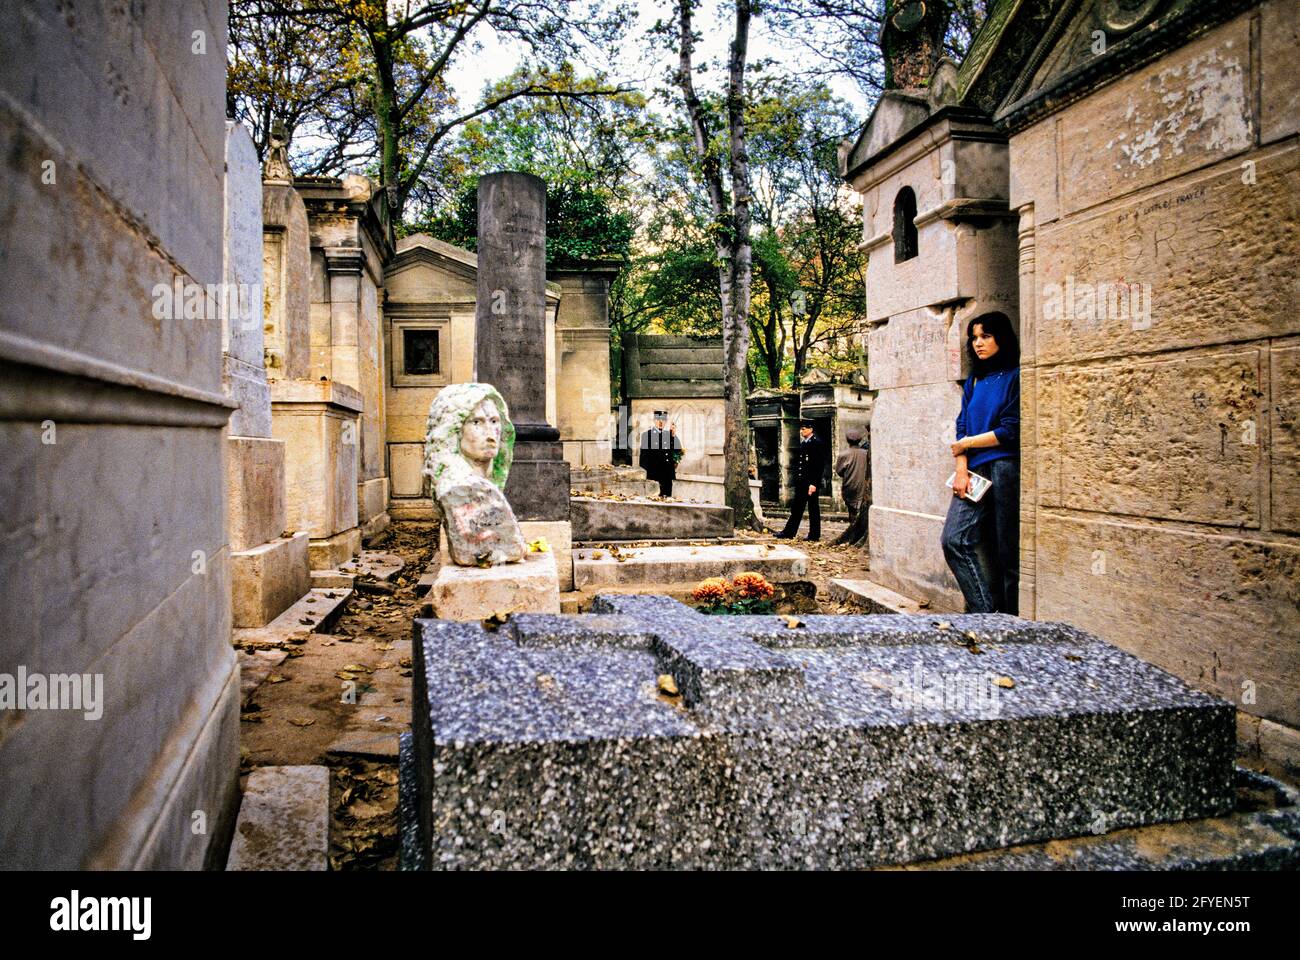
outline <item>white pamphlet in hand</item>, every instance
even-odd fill
[[[978,474],[971,472],[969,478],[968,492],[962,496],[974,503],[980,501],[992,485],[990,480]],[[952,490],[956,477],[955,471],[947,480],[947,487]]]

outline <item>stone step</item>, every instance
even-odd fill
[[[645,470],[639,467],[603,464],[571,468],[570,477],[570,489],[594,492],[619,492],[617,488],[623,484],[633,485],[651,483],[657,494],[658,484],[648,480]]]
[[[379,581],[391,581],[404,569],[405,561],[398,555],[378,551],[364,550],[354,559],[342,564],[338,568],[341,573],[364,577],[368,576]]]
[[[271,766],[255,768],[249,775],[241,803],[226,867],[227,871],[325,871],[328,867],[330,774],[326,766],[304,765],[300,766]]]
[[[1102,832],[1096,835],[1022,845],[921,862],[905,868],[910,870],[943,871],[1178,871],[1239,870],[1300,871],[1300,793],[1271,778],[1237,767],[1237,810],[1225,816]]]
[[[645,472],[642,468],[624,467],[603,469],[589,468],[576,468],[571,471],[570,484],[571,494],[578,495],[583,493],[608,494],[617,494],[631,496],[656,496],[659,491],[659,483],[647,479]]]
[[[753,537],[731,536],[723,537],[693,538],[689,540],[648,538],[623,540],[592,540],[576,542],[572,545],[576,548],[589,547],[599,549],[633,547],[646,547],[669,546],[675,547],[694,546],[753,545],[757,540]],[[775,544],[776,540],[770,540],[765,542]]]
[[[571,497],[597,496],[604,495],[615,495],[628,498],[646,498],[659,496],[659,486],[657,482],[648,481],[629,481],[607,482],[595,488],[571,485]]]
[[[480,568],[450,564],[443,565],[423,600],[421,613],[428,609],[438,618],[449,620],[477,621],[499,612],[533,611],[559,614],[560,610],[556,553],[548,551],[525,554],[523,561]]]
[[[325,589],[352,589],[355,579],[354,575],[331,569],[329,570],[311,570],[311,587]]]
[[[437,578],[441,563],[439,559],[435,558],[425,569],[416,582],[414,589],[417,596],[425,596]]]
[[[622,501],[575,497],[570,500],[570,516],[574,541],[606,541],[648,539],[691,539],[732,536],[734,531],[732,509],[725,506],[639,499]]]
[[[716,576],[731,577],[738,573],[748,571],[759,573],[772,582],[785,582],[806,578],[809,568],[807,555],[787,545],[739,544],[722,546],[672,546],[620,549],[616,552],[596,547],[573,551],[575,588],[581,590],[604,585],[661,583],[694,584],[703,579]]]
[[[262,627],[233,629],[232,644],[236,647],[240,668],[241,704],[247,704],[270,673],[283,662],[287,655],[286,647],[293,637],[303,637],[312,632],[329,633],[342,615],[353,590],[333,587],[314,587],[270,623]]]
[[[261,627],[236,629],[232,631],[232,640],[235,646],[258,648],[283,644],[292,635],[310,632],[329,633],[342,615],[353,590],[337,588],[318,588],[314,587],[270,623]]]
[[[777,506],[766,503],[762,503],[763,518],[769,522],[789,520],[791,510],[788,506]],[[849,515],[843,511],[833,511],[823,506],[821,510],[820,517],[823,524],[830,523],[842,523],[847,525],[849,521]],[[808,514],[805,510],[803,523],[808,523]]]
[[[906,597],[872,581],[840,578],[832,578],[829,583],[827,592],[830,599],[853,601],[865,607],[869,613],[888,614],[920,614],[930,610],[930,606],[923,607],[916,600]]]

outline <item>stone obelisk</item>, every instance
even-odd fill
[[[540,177],[518,172],[498,172],[480,178],[478,189],[478,250],[475,379],[495,386],[505,399],[516,430],[514,460],[504,492],[519,521],[568,521],[570,480],[558,429],[546,422],[546,267],[545,256],[546,184]]]

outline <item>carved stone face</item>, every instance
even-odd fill
[[[489,399],[485,399],[472,411],[465,421],[461,433],[460,451],[476,472],[485,477],[489,477],[492,459],[499,453],[502,431],[500,413],[495,403]]]

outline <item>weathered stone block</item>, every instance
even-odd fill
[[[1254,153],[1253,183],[1243,183],[1244,171],[1235,161],[1161,185],[1154,195],[1102,207],[1094,214],[1042,226],[1037,232],[1037,286],[1036,359],[1039,365],[1237,342],[1300,332],[1300,316],[1291,308],[1297,294],[1294,279],[1278,269],[1300,245],[1300,225],[1292,213],[1292,198],[1300,189],[1300,148],[1292,141]],[[1098,192],[1098,202],[1110,195]]]
[[[615,466],[604,464],[584,468],[576,467],[571,470],[570,489],[582,493],[613,493],[628,496],[640,496],[647,497],[658,496],[658,482],[647,480],[645,470],[639,467]]]
[[[8,548],[0,553],[0,579],[11,602],[0,604],[0,628],[5,662],[47,672],[60,672],[101,660],[118,640],[149,617],[191,578],[207,576],[220,564],[216,577],[224,577],[226,534],[221,506],[222,439],[219,429],[173,429],[126,423],[109,430],[93,424],[58,423],[55,443],[43,444],[40,424],[0,420],[0,444],[5,452],[2,477],[9,494],[0,505],[0,520],[8,532]],[[206,643],[225,643],[196,629],[181,646],[188,650]],[[77,584],[77,604],[69,603],[67,593],[53,584]],[[123,544],[149,544],[149,550],[126,551]],[[82,530],[78,538],[60,536],[59,530]]]
[[[363,524],[371,523],[385,513],[388,500],[388,490],[389,486],[387,477],[379,477],[374,479],[364,481],[358,484],[357,496],[358,500],[358,523]]]
[[[1100,820],[1106,829],[1227,813],[1233,806],[1234,708],[1077,629],[994,615],[947,618],[812,616],[794,630],[778,617],[706,617],[663,597],[601,597],[586,616],[516,616],[493,633],[476,624],[417,621],[414,728],[419,846],[433,868],[849,868],[895,863],[1094,832]],[[965,644],[972,634],[984,654],[975,657]],[[668,693],[657,679],[666,673],[675,681]]]
[[[6,187],[11,207],[27,211],[26,220],[43,224],[43,234],[56,239],[57,256],[39,242],[13,243],[5,249],[0,319],[5,335],[65,350],[57,362],[101,372],[99,361],[116,366],[116,382],[135,374],[173,393],[194,396],[221,394],[221,344],[214,301],[210,322],[186,320],[170,303],[176,284],[220,282],[220,179],[196,170],[183,192],[207,209],[195,209],[184,227],[190,273],[180,273],[151,246],[151,237],[140,233],[138,224],[172,214],[157,207],[128,208],[135,221],[123,221],[122,212],[75,161],[58,165],[58,190],[40,182],[45,159],[67,155],[63,146],[48,141],[4,109],[0,111],[0,138],[9,159]],[[17,57],[0,50],[0,63],[28,62],[31,51]],[[174,144],[179,164],[181,144],[166,134],[148,141]],[[193,226],[211,215],[211,230],[196,230]],[[167,202],[155,183],[149,193],[161,203]],[[65,268],[69,258],[79,266],[74,274]],[[6,78],[0,76],[0,90],[9,91]],[[5,30],[4,40],[13,40],[13,32]]]
[[[389,443],[389,465],[392,496],[400,498],[420,497],[425,492],[425,479],[422,472],[424,455],[423,443]]]
[[[1075,509],[1252,527],[1260,525],[1259,499],[1262,444],[1259,439],[1262,354],[1256,349],[1182,356],[1150,362],[1138,360],[1100,366],[1060,367],[1039,373],[1044,387],[1038,407],[1040,421],[1052,424],[1039,441],[1040,480],[1045,490],[1059,491],[1059,504]],[[1049,402],[1057,405],[1049,414],[1046,409]]]
[[[555,555],[549,552],[528,553],[522,561],[489,567],[466,567],[446,564],[441,567],[427,597],[436,615],[443,620],[480,620],[498,612],[524,612],[559,613],[559,591]]]
[[[328,537],[311,539],[309,545],[309,556],[311,569],[336,569],[359,553],[361,549],[361,531],[357,526]]]
[[[909,597],[931,600],[931,609],[964,610],[964,600],[946,562],[940,543],[945,516],[917,512],[872,504],[869,515],[869,541],[870,569],[872,579]]]
[[[195,869],[204,865],[210,836],[192,834],[192,810],[204,809],[209,829],[222,829],[237,780],[238,674],[230,644],[230,585],[226,554],[221,550],[208,557],[203,572],[183,579],[174,591],[123,634],[104,635],[92,630],[86,637],[111,641],[111,655],[77,660],[65,654],[25,657],[7,648],[5,663],[25,665],[29,672],[101,674],[98,717],[90,719],[84,710],[4,711],[0,718],[0,761],[11,783],[28,785],[26,789],[0,791],[0,846],[8,865],[72,869],[143,869],[151,865]],[[59,781],[49,765],[56,756],[60,770],[76,770],[97,790],[94,806],[75,792],[49,787]],[[5,604],[32,617],[33,607],[27,602]],[[59,830],[32,829],[32,824],[58,823]]]
[[[277,538],[248,550],[231,552],[231,567],[233,626],[237,628],[259,627],[270,622],[307,592],[311,585],[311,568],[309,562],[309,535],[304,530],[287,537]]]
[[[0,862],[10,869],[198,869],[210,861],[212,839],[224,835],[238,776],[238,680],[230,636],[230,586],[221,495],[222,429],[231,410],[221,392],[221,334],[216,310],[189,319],[169,301],[177,283],[221,283],[225,14],[213,4],[79,5],[76,9],[9,4],[0,7],[0,141],[4,143],[6,217],[0,231],[0,442],[6,501],[0,512],[7,539],[0,563],[0,670],[88,677],[101,694],[88,709],[0,710]],[[209,55],[195,57],[188,41],[194,28],[204,30]],[[193,830],[195,809],[206,814],[205,832]]]
[[[568,521],[521,521],[519,527],[525,541],[530,542],[538,538],[545,538],[555,558],[559,588],[561,592],[574,590],[573,546],[572,524]]]
[[[678,473],[674,479],[673,493],[674,499],[719,505],[725,505],[725,477],[718,475],[710,476]],[[761,500],[762,482],[758,480],[750,480],[751,501],[756,517],[763,519]],[[657,484],[650,482],[655,487],[657,493]]]
[[[1271,508],[1272,525],[1275,530],[1300,532],[1300,347],[1274,347],[1270,352],[1271,367],[1270,378],[1271,403],[1269,407],[1269,452]]]
[[[1070,214],[1099,202],[1167,180],[1251,148],[1254,142],[1251,104],[1249,19],[1240,18],[1093,93],[1059,114],[1062,131],[1060,188],[1063,214]]]
[[[329,768],[324,766],[269,766],[254,769],[247,781],[226,869],[230,871],[268,870],[321,871],[328,869],[330,803],[329,798]]]
[[[1294,695],[1295,679],[1300,673],[1300,546],[1247,538],[1238,533],[1169,528],[1109,518],[1070,517],[1039,509],[1037,520],[1037,619],[1066,618],[1082,628],[1107,636],[1117,645],[1208,690],[1243,704],[1243,709],[1292,726],[1300,726],[1300,703]],[[1256,701],[1245,706],[1247,695]]]
[[[565,328],[556,330],[556,351],[559,367],[555,372],[557,426],[563,441],[607,442],[611,434],[609,356],[609,327],[579,329]],[[571,307],[567,296],[562,302],[564,311]],[[600,300],[602,312],[604,308],[603,294]]]
[[[748,544],[722,544],[695,547],[653,546],[621,549],[617,556],[607,550],[587,548],[578,550],[574,556],[574,585],[579,589],[600,585],[643,583],[661,584],[694,583],[709,577],[732,577],[746,571],[759,573],[770,581],[779,583],[804,579],[809,575],[808,558],[803,552],[785,545]]]
[[[227,436],[226,441],[226,465],[227,517],[230,549],[237,552],[247,550],[281,536],[286,529],[285,441],[256,437]]]
[[[227,355],[256,369],[262,368],[264,360],[263,295],[263,244],[261,170],[253,144],[244,126],[229,119],[226,123],[224,170],[224,193],[223,280],[228,285],[221,300],[222,311],[223,349]],[[265,413],[269,419],[269,399]]]
[[[1300,47],[1300,23],[1293,3],[1288,0],[1274,0],[1262,5],[1260,11],[1261,21],[1259,35],[1260,91],[1260,143],[1268,144],[1300,131],[1300,75],[1295,68],[1294,57],[1296,49]]]
[[[265,374],[265,370],[261,364],[254,366],[227,355],[222,356],[222,383],[224,394],[239,406],[231,415],[228,431],[230,435],[252,437],[270,437],[272,429],[270,389]]]
[[[274,437],[286,441],[287,525],[289,529],[309,531],[314,539],[324,539],[354,527],[357,521],[358,414],[362,405],[360,394],[345,385],[324,381],[279,380],[272,383]]]
[[[942,517],[946,515],[951,493],[944,483],[955,468],[950,446],[955,436],[955,421],[961,405],[961,385],[950,380],[881,391],[873,408],[871,425],[872,495],[874,504],[919,512]]]
[[[1056,219],[1059,214],[1058,181],[1058,165],[1056,145],[1058,121],[1056,117],[1050,117],[1016,134],[1009,142],[1010,208],[1016,210],[1027,203],[1034,204],[1034,219],[1037,224],[1046,224]]]
[[[263,278],[265,299],[264,320],[264,346],[267,352],[267,374],[272,379],[308,378],[311,374],[310,337],[310,309],[307,279],[310,274],[310,237],[305,205],[295,189],[288,184],[263,184]]]
[[[645,539],[690,539],[731,536],[734,531],[731,507],[711,504],[692,504],[646,500],[604,500],[573,496],[570,502],[570,514],[574,539],[580,541],[632,540]]]
[[[957,272],[958,229],[956,224],[942,219],[931,221],[918,229],[917,243],[919,252],[917,257],[898,263],[894,262],[892,242],[882,236],[877,246],[870,250],[866,272],[866,286],[874,292],[867,306],[867,320],[872,323],[933,304],[948,302],[961,297]],[[891,210],[897,190],[883,197],[884,210]],[[923,209],[918,196],[918,210]]]
[[[168,15],[151,6],[129,16],[116,15],[111,5],[81,7],[70,19],[56,7],[15,9],[0,36],[0,85],[28,115],[41,118],[41,128],[66,147],[44,155],[70,159],[58,165],[59,191],[44,190],[47,202],[31,205],[16,197],[11,198],[42,219],[46,203],[64,201],[83,192],[69,189],[78,166],[142,226],[196,283],[218,283],[221,279],[222,182],[224,154],[224,22],[213,25],[200,6],[180,12],[176,29],[155,47],[146,41]],[[99,348],[119,352],[125,361],[162,360],[139,340],[150,326],[148,310],[120,313],[62,309],[46,313],[44,305],[33,304],[32,316],[75,318],[78,314],[97,324]],[[48,235],[66,240],[65,254],[98,258],[102,250],[89,223],[66,231],[49,222]],[[77,285],[53,283],[28,286],[29,294],[40,298],[74,296]],[[70,337],[69,347],[94,341],[76,339],[75,322],[46,326],[49,338]],[[179,38],[189,38],[194,29],[204,29],[209,53],[198,57]],[[121,266],[112,273],[123,288],[132,288],[142,275]],[[61,62],[59,84],[41,82],[45,63]],[[106,284],[91,284],[95,297],[118,297]],[[61,259],[40,250],[51,271],[62,270]],[[169,144],[169,163],[157,162],[156,145]],[[121,244],[143,243],[143,237],[123,231]],[[213,389],[218,367],[210,365],[206,387]],[[83,277],[98,275],[83,258],[80,272]],[[42,168],[39,162],[29,166],[38,179]],[[179,341],[182,335],[174,328],[169,335]]]
[[[965,337],[964,324],[955,321],[952,310],[938,311],[923,308],[896,315],[871,329],[868,344],[870,389],[877,390],[928,383],[951,382],[962,378]]]

